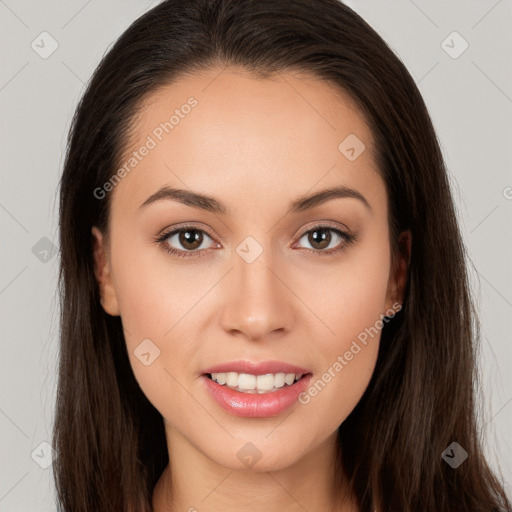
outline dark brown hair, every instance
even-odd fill
[[[108,234],[110,197],[100,200],[92,193],[116,172],[138,112],[149,94],[191,72],[216,66],[238,66],[261,78],[287,70],[308,71],[338,87],[358,105],[375,138],[377,166],[387,185],[392,249],[396,251],[398,235],[404,228],[412,231],[412,250],[403,309],[383,328],[377,364],[371,380],[360,402],[339,428],[338,474],[345,473],[363,512],[432,511],[441,512],[500,512],[512,508],[503,487],[484,459],[474,385],[479,382],[477,362],[479,326],[468,283],[466,255],[456,219],[446,169],[429,114],[417,86],[399,58],[360,16],[336,0],[166,0],[137,19],[121,36],[100,62],[77,108],[72,122],[60,188],[60,239],[61,347],[53,444],[57,453],[53,466],[60,510],[68,512],[150,511],[153,488],[168,461],[162,417],[143,394],[130,368],[120,317],[109,316],[102,310],[93,264],[91,227],[95,225]],[[455,440],[470,456],[455,470],[442,459],[441,453]]]

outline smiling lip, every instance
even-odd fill
[[[204,370],[202,374],[221,373],[230,372],[245,373],[255,375],[262,375],[272,373],[287,373],[304,374],[311,373],[310,370],[305,369],[294,365],[279,361],[271,360],[258,363],[242,360],[238,360],[217,365]]]
[[[299,394],[305,391],[312,378],[312,373],[307,369],[279,361],[266,361],[259,363],[255,363],[248,361],[235,361],[214,366],[205,370],[201,377],[207,390],[212,398],[225,410],[235,416],[257,418],[277,416],[296,402]],[[259,394],[241,392],[217,383],[210,378],[210,373],[224,373],[229,372],[246,373],[254,375],[262,375],[270,373],[295,373],[303,376],[291,385],[287,385],[277,390]]]
[[[240,392],[219,384],[211,379],[206,375],[202,375],[201,377],[207,390],[215,401],[225,410],[235,416],[258,418],[277,416],[297,401],[299,394],[305,391],[309,383],[312,378],[312,374],[307,374],[290,386],[286,385],[276,391],[272,391],[260,394],[253,394]]]

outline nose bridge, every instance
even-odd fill
[[[224,329],[228,331],[236,330],[244,333],[247,337],[252,339],[263,338],[276,330],[289,328],[291,315],[289,291],[287,292],[275,264],[274,253],[270,245],[271,237],[259,237],[247,236],[236,247],[232,255],[234,268],[230,273],[226,296],[223,306],[222,320]]]

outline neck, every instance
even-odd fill
[[[241,505],[250,505],[251,511],[258,512],[304,511],[357,512],[356,503],[347,490],[346,482],[336,484],[340,476],[335,472],[336,432],[301,459],[290,466],[273,471],[239,470],[220,465],[200,452],[176,431],[168,426],[167,434],[170,463],[163,472],[154,490],[153,499],[154,512],[205,512],[222,510],[226,512],[239,512]]]

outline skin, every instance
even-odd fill
[[[374,325],[394,304],[402,302],[411,239],[408,231],[399,238],[405,252],[393,263],[389,239],[387,189],[374,164],[372,135],[361,114],[343,94],[329,84],[305,73],[285,72],[268,79],[256,79],[238,68],[216,68],[187,76],[153,93],[136,123],[126,154],[140,148],[155,128],[193,95],[199,103],[113,190],[109,238],[94,227],[96,271],[105,312],[121,316],[133,372],[144,393],[164,418],[173,479],[166,468],[155,489],[153,500],[155,511],[304,511],[357,511],[353,499],[337,500],[333,489],[336,430],[357,404],[371,379],[378,352],[380,331],[307,405],[296,403],[278,416],[267,418],[240,418],[226,412],[207,394],[200,376],[208,366],[235,359],[285,361],[311,370],[314,382],[345,352],[364,329]],[[192,223],[195,228],[210,230],[196,252],[206,250],[202,258],[172,256],[153,240],[180,223]],[[229,215],[216,214],[166,199],[140,209],[140,205],[163,185],[185,188],[218,198],[231,210]],[[335,185],[345,185],[363,193],[372,210],[355,198],[335,198],[310,210],[288,214],[290,201]],[[321,253],[344,243],[333,231],[327,250],[308,237],[308,231],[321,221],[358,235],[357,240],[331,256]],[[348,160],[337,147],[352,132],[367,146],[355,161]],[[263,253],[251,264],[240,257],[235,248],[249,235],[262,247]],[[160,356],[146,367],[133,352],[148,337],[160,350]],[[261,459],[249,469],[236,455],[250,441],[261,451]],[[166,241],[178,250],[187,251],[176,235]],[[174,485],[174,503],[170,502],[170,484]]]

